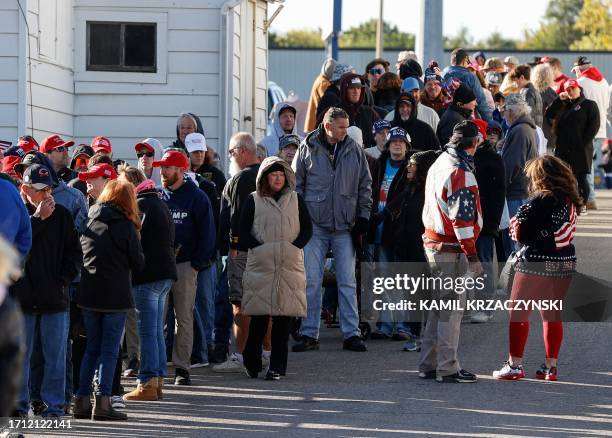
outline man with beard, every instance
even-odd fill
[[[241,311],[242,289],[242,276],[246,266],[247,252],[238,251],[240,210],[243,204],[250,194],[256,190],[256,179],[259,169],[259,161],[257,157],[257,146],[252,135],[246,132],[240,132],[233,135],[230,141],[228,150],[230,159],[230,174],[234,175],[227,181],[223,191],[220,220],[219,245],[223,253],[229,244],[229,255],[227,261],[227,275],[229,283],[229,301],[232,307],[235,328],[236,352],[231,355],[228,360],[212,369],[217,372],[240,372],[244,371],[242,355],[248,336],[250,317],[243,315]],[[216,317],[215,330],[215,356],[226,356],[229,348],[229,329]],[[217,301],[217,313],[227,306],[227,297],[220,297],[221,301]],[[266,344],[264,338],[264,356],[271,350],[269,336]]]
[[[402,93],[396,103],[394,113],[394,117],[392,123],[392,127],[401,127],[407,132],[411,139],[411,144],[413,149],[422,151],[427,150],[440,150],[440,144],[433,129],[426,123],[417,118],[417,102],[412,94],[408,93]]]
[[[442,116],[436,132],[439,140],[442,145],[446,145],[452,135],[455,125],[472,117],[476,104],[476,96],[469,88],[464,85],[462,85],[455,90],[452,103],[446,110]]]
[[[189,372],[191,355],[193,346],[193,312],[196,294],[198,272],[208,266],[215,253],[216,236],[212,211],[209,199],[195,184],[191,179],[184,176],[189,166],[187,158],[179,151],[171,150],[164,154],[161,160],[152,162],[154,167],[161,167],[161,176],[163,189],[162,196],[170,211],[175,227],[176,262],[178,278],[171,290],[176,322],[172,357],[172,361],[176,369],[175,385],[191,385]]]
[[[350,126],[356,126],[361,129],[363,136],[363,147],[369,147],[374,145],[375,141],[371,131],[374,122],[380,118],[378,114],[370,107],[364,104],[365,98],[365,85],[361,77],[353,73],[343,75],[341,82],[341,103],[340,107],[346,111],[349,116],[349,120]]]

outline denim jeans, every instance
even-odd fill
[[[140,366],[138,378],[141,384],[146,384],[151,378],[166,376],[166,352],[163,331],[164,322],[163,317],[164,308],[168,293],[172,285],[172,280],[168,279],[134,286],[132,290],[137,312],[137,321],[138,335],[140,339]]]
[[[394,332],[411,333],[411,331],[404,319],[406,319],[404,313],[399,311],[382,310],[378,312],[377,332],[378,331],[390,337]],[[373,261],[377,263],[393,263],[395,259],[394,258],[393,249],[379,244],[375,244],[373,250]],[[381,297],[385,302],[391,302],[393,297],[385,292]],[[398,317],[403,320],[399,321],[398,322]]]
[[[66,347],[69,323],[69,312],[56,312],[47,314],[38,314],[24,313],[26,340],[26,351],[23,366],[23,377],[17,410],[21,412],[28,412],[30,399],[30,369],[32,353],[37,343],[36,339],[40,339],[40,347],[44,364],[42,372],[42,379],[40,387],[40,397],[47,406],[43,416],[54,414],[64,415],[66,367]]]
[[[601,160],[602,154],[601,149],[603,145],[605,138],[596,138],[593,140],[594,150],[594,156],[590,172],[588,176],[588,181],[590,189],[589,197],[588,201],[594,201],[596,196],[595,189],[598,188],[605,188],[604,179],[604,173],[599,166]],[[597,185],[595,184],[595,174],[599,176]]]
[[[232,306],[229,300],[229,289],[226,264],[225,263],[220,271],[216,289],[214,313],[215,312],[214,320],[213,343],[216,345],[230,345],[230,337],[233,320]]]
[[[495,238],[493,235],[481,233],[476,242],[477,253],[484,270],[485,277],[484,278],[484,289],[480,290],[476,289],[476,297],[480,299],[491,298],[493,294],[496,281],[495,281],[493,265],[495,246]]]
[[[86,396],[92,394],[92,381],[96,370],[98,370],[99,382],[97,395],[112,396],[111,392],[120,343],[126,320],[127,312],[99,312],[83,309],[83,316],[87,337],[87,345],[81,366],[79,388],[77,394],[81,396]]]
[[[355,265],[355,252],[352,241],[352,237],[348,231],[329,232],[313,224],[313,236],[304,249],[305,266],[307,281],[307,306],[308,310],[307,317],[303,319],[300,331],[301,335],[318,339],[319,335],[322,300],[322,283],[323,271],[327,252],[330,247],[333,253],[339,297],[339,316],[340,328],[344,338],[360,335],[358,310],[356,290]]]
[[[527,199],[507,199],[507,203],[509,215],[510,219],[511,218],[515,216],[517,212],[519,207],[525,203],[526,203]],[[517,250],[520,249],[520,244],[517,242],[513,242],[513,250]]]
[[[201,363],[208,363],[208,345],[212,343],[213,332],[215,316],[215,301],[217,274],[216,264],[212,263],[211,266],[203,270],[198,273],[196,295],[194,310],[194,327],[193,348],[191,357],[193,361]]]

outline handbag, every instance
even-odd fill
[[[514,277],[516,264],[521,260],[525,251],[528,246],[523,246],[518,250],[511,253],[506,262],[500,273],[498,281],[497,288],[505,291],[506,295],[509,295],[512,289],[512,285]]]

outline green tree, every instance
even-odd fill
[[[470,35],[468,27],[462,26],[458,31],[456,35],[451,37],[444,37],[444,48],[448,50],[452,50],[456,48],[470,48],[474,46],[474,42],[473,37]]]
[[[493,32],[487,39],[477,42],[476,46],[485,50],[509,50],[516,49],[517,44],[516,40],[504,38],[499,32]]]
[[[518,48],[523,49],[547,49],[568,50],[573,42],[580,39],[584,36],[584,32],[576,28],[576,22],[583,8],[584,0],[550,0],[545,13],[544,18],[537,30],[533,31],[525,31],[524,36],[524,40],[518,44]]]
[[[270,48],[304,47],[311,48],[320,48],[324,47],[324,42],[321,36],[322,31],[320,28],[316,30],[301,29],[288,31],[285,35],[279,35],[273,32],[269,32],[268,39],[268,44]]]
[[[340,38],[340,47],[345,48],[354,48],[358,47],[367,48],[374,48],[376,45],[376,37],[377,19],[372,19],[343,32]],[[383,35],[383,42],[385,49],[412,49],[415,45],[415,37],[413,34],[401,32],[396,25],[394,26],[384,21],[383,26],[384,37]]]
[[[612,6],[612,0],[585,0],[584,5],[574,26],[576,30],[585,33],[581,38],[573,42],[570,46],[570,50],[612,50],[612,19],[610,13]]]

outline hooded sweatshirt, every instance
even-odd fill
[[[426,150],[440,150],[440,144],[433,129],[426,123],[418,119],[418,107],[415,99],[410,93],[402,93],[396,102],[394,112],[394,117],[392,123],[393,127],[398,126],[403,128],[410,135],[412,148],[415,150],[425,151]],[[399,105],[402,100],[406,100],[410,102],[412,106],[412,111],[408,120],[402,121],[399,109]]]
[[[151,176],[147,178],[153,180],[157,186],[161,186],[161,167],[154,167],[152,171]],[[154,160],[160,160],[162,155],[162,151],[153,141],[153,144],[147,143],[154,148],[154,154],[155,152]],[[140,159],[138,162],[138,168],[146,175],[144,168],[140,164]]]
[[[293,134],[297,135],[297,121],[295,122],[291,132],[285,132],[280,125],[280,113],[287,108],[294,108],[293,106],[287,103],[280,103],[275,108],[273,121],[271,127],[271,133],[262,139],[260,143],[266,147],[268,155],[269,156],[277,154],[279,150],[279,139],[284,135],[289,134]]]
[[[181,117],[178,117],[176,125],[176,140],[172,143],[171,147],[185,149],[186,151],[186,147],[180,139],[180,123]],[[196,132],[204,135],[203,127],[201,121],[199,117],[192,113],[187,113],[195,119],[196,123]],[[157,158],[157,151],[156,156]]]
[[[610,97],[609,84],[596,67],[592,67],[582,72],[577,80],[582,88],[585,98],[594,101],[599,109],[600,121],[599,129],[595,137],[597,139],[603,139],[607,136],[606,132],[607,114],[610,103]]]
[[[477,104],[477,109],[482,119],[488,122],[492,120],[492,110],[487,102],[485,94],[481,85],[478,80],[467,68],[460,66],[450,66],[444,76],[444,81],[446,82],[451,78],[455,78],[462,84],[471,89],[476,96]]]
[[[370,107],[364,104],[365,98],[365,88],[362,89],[358,103],[350,103],[347,94],[349,85],[354,78],[361,78],[360,74],[350,74],[345,74],[342,78],[340,92],[342,102],[341,107],[348,113],[350,126],[356,126],[361,129],[363,136],[363,147],[369,147],[375,145],[375,141],[372,132],[372,126],[375,121],[380,119],[379,115]]]
[[[331,84],[330,80],[337,62],[333,59],[329,57],[324,63],[321,70],[321,74],[315,80],[312,87],[308,104],[306,118],[304,126],[304,132],[310,132],[316,128],[316,114],[319,103],[324,93]]]
[[[528,196],[528,179],[524,171],[526,162],[536,157],[537,152],[536,126],[530,116],[522,116],[511,125],[503,141],[502,152],[502,158],[504,162],[506,177],[506,196],[508,200],[526,199]]]

